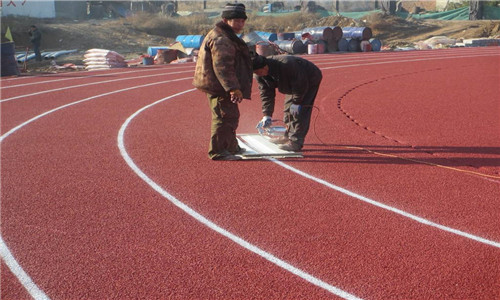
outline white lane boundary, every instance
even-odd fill
[[[321,70],[335,69],[351,67],[367,66],[372,65],[378,65],[385,64],[398,63],[415,62],[420,61],[441,60],[448,59],[469,58],[478,57],[495,56],[497,55],[485,54],[483,55],[467,55],[453,56],[431,57],[411,59],[407,59],[394,61],[370,62],[357,64],[345,65],[338,66],[326,67],[321,68]]]
[[[475,235],[442,225],[393,207],[376,201],[345,189],[306,173],[273,158],[267,158],[282,167],[308,179],[349,196],[355,198],[364,202],[389,211],[413,220],[425,225],[426,225],[451,233],[476,241],[488,245],[498,248],[500,248],[500,243],[483,238]]]
[[[103,71],[98,70],[94,71],[88,71],[91,75],[79,76],[65,76],[62,78],[50,79],[62,74],[52,74],[37,76],[39,78],[49,78],[49,80],[41,81],[30,82],[17,84],[15,85],[3,86],[0,87],[1,90],[13,88],[24,87],[32,85],[44,84],[48,83],[64,81],[71,80],[77,80],[93,78],[104,78],[116,75],[123,75],[131,73],[152,72],[158,72],[157,75],[164,75],[165,71],[169,71],[181,69],[185,69],[187,67],[183,65],[177,65],[180,67],[164,68],[143,68],[139,70],[135,69],[127,71],[120,71],[108,73]],[[10,80],[25,79],[21,77],[6,80],[7,83]],[[75,73],[71,73],[72,75],[76,75]],[[119,70],[118,68],[113,70]],[[84,74],[83,72],[79,74]]]
[[[29,277],[11,254],[7,246],[0,235],[0,246],[1,250],[0,255],[10,269],[27,290],[30,291],[31,287],[29,282],[32,282]],[[15,127],[0,137],[0,143],[7,137],[19,129],[38,119],[51,113],[76,104],[106,95],[151,85],[169,82],[165,82],[155,83],[138,86],[124,89],[90,97],[82,100],[67,104],[46,112],[31,119]],[[442,225],[437,224],[419,217],[404,212],[364,197],[358,194],[358,197],[365,198],[365,200],[358,198],[358,199],[379,207],[389,210],[412,219],[423,224],[433,226],[432,224],[436,225],[435,227],[442,230],[461,235],[462,232]],[[499,243],[491,241],[463,232],[463,236],[481,242],[485,241],[487,244],[494,243],[490,245],[497,247],[500,247]],[[317,179],[320,183],[334,187],[334,185],[305,173],[307,178],[314,180],[313,178]],[[290,170],[295,170],[293,167],[283,164],[284,167]],[[337,67],[324,68],[322,69],[327,69],[343,67],[350,67],[348,66],[341,66]],[[192,77],[177,79],[179,80],[192,79]],[[432,58],[435,59],[448,59],[445,57],[441,58]],[[358,65],[349,65],[352,66],[362,66],[363,64]],[[33,283],[34,287],[39,290],[37,286]],[[466,58],[471,56],[462,56]],[[395,63],[401,61],[392,61]],[[423,61],[427,59],[419,59]],[[337,188],[344,190],[338,186]],[[478,55],[481,56],[488,56],[486,55]],[[18,270],[14,269],[11,268],[18,268]],[[297,170],[299,172],[304,173],[301,171]],[[27,276],[25,278],[23,274]],[[350,193],[352,192],[345,190]]]
[[[16,277],[20,281],[21,285],[25,288],[32,298],[39,300],[47,300],[49,299],[45,293],[34,283],[30,277],[22,268],[16,260],[8,248],[2,237],[0,235],[0,255],[10,270]]]
[[[192,73],[194,70],[190,70],[186,71],[182,71],[169,73],[157,74],[146,75],[131,77],[121,78],[101,81],[69,86],[48,90],[46,90],[29,94],[25,94],[4,99],[1,99],[0,102],[1,103],[17,99],[48,93],[65,90],[69,89],[82,87],[101,84],[106,83],[110,83],[120,81],[136,79],[140,79],[152,77],[156,77],[184,73]]]
[[[0,258],[4,260],[6,264],[22,285],[34,299],[41,300],[49,299],[42,290],[39,289],[37,285],[33,282],[29,276],[22,268],[10,251],[7,245],[4,241],[0,232]],[[0,144],[6,138],[16,131],[29,124],[45,116],[57,111],[73,105],[92,100],[93,99],[105,96],[130,90],[155,85],[184,80],[192,79],[192,77],[188,77],[184,78],[146,84],[127,88],[106,93],[90,97],[58,107],[32,118],[13,128],[1,136],[0,137]]]
[[[13,128],[7,132],[0,136],[0,143],[7,137],[16,131],[25,126],[45,116],[54,112],[65,108],[71,106],[84,102],[97,98],[113,94],[144,87],[172,82],[180,81],[185,80],[192,79],[192,77],[186,77],[182,78],[152,83],[121,89],[93,96],[77,101],[66,104],[45,112],[30,119]]]
[[[117,140],[118,147],[123,158],[129,166],[137,175],[157,192],[173,204],[198,221],[211,229],[234,242],[240,246],[260,256],[270,262],[313,284],[328,291],[333,294],[346,299],[361,299],[353,295],[321,280],[263,250],[221,227],[211,221],[182,202],[169,193],[147,176],[134,162],[127,152],[125,147],[124,138],[126,128],[135,117],[145,110],[157,104],[180,95],[197,90],[191,89],[161,99],[142,108],[130,116],[120,128]]]

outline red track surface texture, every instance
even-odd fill
[[[188,299],[500,299],[500,111],[500,47],[426,51],[306,56],[323,70],[324,78],[316,103],[311,130],[307,138],[303,159],[220,162],[207,159],[210,117],[206,96],[191,87],[194,64],[154,66],[142,68],[2,79],[1,98],[1,299],[160,299],[165,298]],[[254,85],[253,100],[242,102],[239,133],[256,133],[255,126],[261,117],[257,89]]]

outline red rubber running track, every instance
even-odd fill
[[[316,102],[303,159],[270,159],[229,162],[211,161],[206,157],[210,132],[210,113],[205,95],[191,87],[194,64],[152,66],[140,68],[1,79],[1,299],[163,299],[328,299],[500,299],[500,110],[500,47],[426,51],[364,53],[306,56],[323,70],[324,78]],[[241,103],[240,133],[256,133],[255,126],[261,117],[258,90],[254,84],[252,100]]]

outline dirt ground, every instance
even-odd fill
[[[111,20],[94,20],[76,21],[68,20],[62,21],[52,20],[37,24],[43,34],[42,50],[49,51],[79,49],[75,54],[60,57],[55,61],[59,65],[73,63],[77,65],[83,65],[83,51],[93,48],[97,48],[113,50],[123,55],[127,59],[139,58],[141,54],[146,53],[149,46],[170,45],[175,39],[164,35],[156,35],[137,30],[135,26],[125,19],[113,19]],[[483,20],[479,21],[454,21],[403,19],[398,17],[375,13],[358,20],[333,16],[309,21],[305,23],[297,24],[290,30],[299,30],[306,27],[325,26],[352,26],[371,27],[374,37],[382,41],[385,49],[393,49],[399,47],[411,47],[417,42],[425,40],[434,36],[446,36],[457,40],[473,38],[500,36],[500,21]],[[37,62],[29,61],[27,72],[50,72],[55,71],[50,66],[50,61]],[[8,17],[2,19],[2,27],[9,25],[13,28],[28,27],[34,21]],[[17,49],[23,49],[28,45],[28,36],[26,30],[16,30],[17,34],[13,34]],[[268,28],[258,28],[258,24],[251,24],[257,30],[268,31]],[[208,31],[213,25],[203,30]]]

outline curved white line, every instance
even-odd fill
[[[0,232],[0,256],[5,262],[11,271],[16,277],[22,285],[30,294],[33,298],[42,300],[43,299],[50,299],[38,287],[31,279],[29,276],[22,268],[16,260],[3,240]],[[170,82],[174,82],[183,80],[192,79],[192,77],[187,77],[185,78],[158,82],[131,87],[111,92],[90,97],[58,107],[37,116],[15,127],[0,137],[0,143],[10,135],[23,127],[47,115],[67,107],[91,100],[97,98],[108,95],[130,90],[159,84],[164,84]]]
[[[29,292],[30,296],[37,300],[49,300],[48,296],[41,290],[38,287],[32,280],[29,275],[25,272],[16,260],[8,248],[2,237],[0,235],[0,256],[4,261],[11,271],[25,288]]]
[[[2,90],[7,89],[42,84],[56,82],[71,80],[79,80],[89,78],[105,78],[114,75],[120,75],[132,73],[153,72],[157,71],[159,75],[164,75],[165,70],[184,69],[181,67],[175,67],[177,68],[171,67],[173,68],[145,68],[141,70],[120,71],[116,72],[107,73],[102,73],[102,71],[87,71],[94,74],[79,77],[77,76],[67,76],[64,78],[51,79],[49,80],[24,83],[15,85],[5,86],[0,87]],[[38,77],[47,78],[52,78],[56,76],[52,75],[43,75]]]
[[[42,94],[58,91],[88,86],[114,82],[134,79],[138,79],[152,77],[184,73],[193,73],[193,69],[188,71],[182,71],[169,73],[157,74],[139,76],[122,78],[102,81],[88,83],[84,84],[69,86],[48,90],[46,90],[29,94],[25,94],[4,99],[0,100],[0,103],[13,100]]]
[[[342,193],[349,196],[378,207],[400,215],[429,226],[470,239],[477,241],[481,243],[500,248],[500,243],[493,241],[471,234],[455,229],[442,225],[420,217],[390,206],[376,201],[345,189],[313,176],[297,169],[273,158],[268,158],[275,163],[299,175]]]
[[[327,283],[301,270],[248,242],[234,234],[217,225],[182,202],[169,193],[147,176],[134,162],[127,152],[125,147],[124,138],[125,131],[130,122],[138,115],[145,110],[159,103],[183,94],[194,91],[196,89],[192,89],[175,94],[159,100],[142,108],[130,116],[120,128],[117,140],[119,151],[126,162],[134,172],[157,192],[176,206],[201,223],[225,237],[231,240],[240,246],[258,255],[280,267],[305,280],[336,295],[345,299],[361,299],[353,295]]]
[[[179,81],[183,80],[192,79],[192,77],[185,77],[183,78],[158,82],[126,88],[114,91],[93,96],[77,101],[63,105],[58,107],[36,116],[32,118],[13,128],[1,136],[0,137],[0,143],[7,137],[16,131],[25,126],[45,116],[54,112],[70,106],[91,100],[97,98],[117,93],[134,89],[155,85]]]

